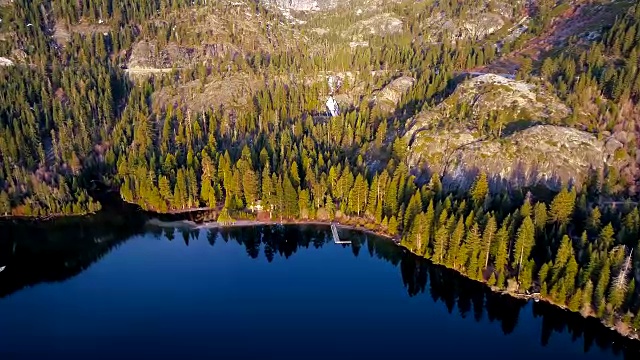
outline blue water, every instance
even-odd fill
[[[78,274],[57,282],[42,282],[18,290],[0,299],[0,359],[184,358],[249,359],[253,358],[312,359],[396,358],[400,357],[441,358],[597,359],[637,359],[638,351],[615,349],[616,337],[600,336],[591,324],[538,304],[520,302],[495,295],[488,295],[477,285],[405,253],[384,240],[351,232],[346,235],[356,242],[352,247],[330,243],[328,228],[276,230],[260,228],[235,230],[223,235],[204,231],[190,234],[187,242],[177,231],[172,241],[158,230],[131,236]],[[0,284],[13,274],[0,272]],[[271,262],[265,254],[275,247]]]

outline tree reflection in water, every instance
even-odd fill
[[[320,248],[324,246],[348,246],[355,257],[369,256],[389,263],[400,270],[404,288],[410,297],[431,298],[433,302],[443,304],[449,313],[457,312],[463,319],[498,321],[505,335],[512,333],[517,326],[520,313],[527,302],[491,292],[483,285],[463,277],[454,271],[435,265],[404,250],[386,239],[353,230],[340,229],[340,237],[351,241],[352,245],[334,245],[328,226],[302,225],[238,227],[219,229],[205,229],[144,226],[143,219],[129,218],[125,221],[114,217],[108,217],[41,225],[20,226],[12,224],[0,224],[0,266],[7,265],[6,269],[0,275],[0,299],[25,287],[47,282],[63,281],[80,273],[127,240],[143,234],[170,241],[181,239],[188,247],[191,241],[205,239],[213,248],[218,241],[234,242],[244,247],[247,255],[254,260],[263,255],[269,263],[277,257],[287,259],[302,249]],[[534,303],[531,307],[534,317],[542,317],[541,345],[546,346],[553,333],[569,332],[574,341],[583,340],[585,353],[595,345],[618,353],[623,352],[627,359],[637,359],[638,345],[601,326],[597,320],[585,318],[544,303]]]
[[[466,278],[454,271],[431,263],[408,252],[387,239],[353,230],[342,229],[340,237],[352,241],[351,250],[355,257],[361,256],[364,247],[369,256],[385,261],[400,269],[404,286],[409,296],[424,296],[427,292],[435,303],[442,303],[450,314],[457,310],[462,318],[472,318],[478,322],[486,318],[491,322],[498,321],[505,336],[511,333],[516,329],[521,310],[527,305],[527,301],[515,299],[510,296],[494,293],[482,284]],[[277,256],[288,258],[294,255],[299,249],[318,248],[325,246],[350,246],[333,244],[328,226],[288,225],[245,228],[240,227],[209,230],[207,238],[216,237],[226,242],[235,241],[244,246],[250,258],[258,258],[261,249],[266,259],[270,262]],[[546,346],[554,332],[559,333],[570,332],[573,341],[584,340],[585,353],[595,344],[604,349],[610,349],[616,354],[623,352],[627,359],[636,359],[639,352],[638,344],[623,338],[613,331],[605,328],[595,319],[586,319],[581,316],[542,302],[532,304],[533,317],[542,317],[541,345]]]

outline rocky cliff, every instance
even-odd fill
[[[508,79],[495,75],[484,75],[462,82],[452,95],[434,108],[423,111],[411,120],[406,136],[409,144],[409,162],[415,168],[445,174],[445,181],[465,187],[469,185],[477,171],[485,171],[490,177],[494,186],[519,187],[540,184],[553,188],[559,188],[561,184],[581,183],[593,172],[598,173],[615,161],[615,152],[619,143],[613,138],[598,138],[593,134],[563,125],[563,119],[569,115],[569,109],[556,97],[541,86]]]

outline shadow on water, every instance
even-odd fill
[[[369,256],[389,263],[399,269],[408,296],[430,297],[434,303],[443,304],[449,313],[458,313],[461,317],[481,321],[498,322],[504,334],[509,336],[517,327],[520,314],[523,309],[530,308],[534,317],[542,317],[542,331],[538,341],[545,347],[554,333],[569,333],[573,341],[583,340],[585,353],[595,346],[623,355],[625,359],[638,359],[640,344],[629,340],[604,327],[596,319],[585,319],[577,314],[571,313],[542,302],[527,307],[527,302],[491,292],[483,285],[463,277],[454,271],[433,264],[408,252],[386,239],[352,230],[340,229],[341,238],[352,241],[351,245],[333,245],[328,226],[306,225],[284,225],[215,229],[199,229],[164,227],[145,225],[144,215],[116,216],[110,214],[76,221],[32,225],[0,224],[0,266],[8,265],[0,275],[0,299],[26,287],[48,282],[63,281],[78,274],[106,255],[113,249],[136,235],[145,234],[174,241],[182,241],[187,247],[192,241],[204,239],[213,247],[220,241],[236,243],[244,247],[248,257],[255,259],[263,255],[269,263],[277,257],[289,258],[302,249],[320,248],[326,245],[349,247],[355,257]]]
[[[0,221],[0,267],[6,266],[0,274],[0,299],[26,287],[51,282],[62,282],[80,273],[105,256],[114,248],[136,235],[144,233],[144,219],[140,213],[132,213],[125,217],[107,212],[101,212],[95,215],[78,218],[62,218],[46,222],[16,221]]]

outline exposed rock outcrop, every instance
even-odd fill
[[[402,76],[392,81],[379,91],[373,93],[372,95],[374,104],[380,107],[382,111],[387,112],[393,111],[399,103],[403,95],[407,93],[411,87],[415,84],[416,79],[408,76]]]
[[[431,41],[439,41],[439,37],[446,33],[453,39],[465,39],[480,40],[502,28],[505,24],[504,20],[500,15],[492,13],[482,13],[470,15],[468,19],[463,22],[451,19],[442,13],[438,13],[431,16],[426,22],[427,27],[432,31],[429,32]]]
[[[260,88],[260,82],[245,73],[236,72],[222,78],[217,78],[203,86],[201,81],[195,80],[179,86],[174,90],[163,88],[153,94],[152,99],[155,106],[161,106],[165,104],[172,104],[179,103],[188,104],[189,109],[196,111],[201,111],[209,109],[218,109],[222,106],[228,110],[233,109],[240,109],[246,107],[250,102],[255,91]]]
[[[571,113],[568,107],[552,93],[539,86],[524,82],[512,80],[495,74],[483,74],[462,82],[449,97],[432,109],[423,111],[416,116],[408,128],[408,134],[411,138],[418,132],[425,130],[440,130],[444,129],[461,132],[474,132],[473,136],[478,139],[483,132],[490,115],[505,114],[509,113],[509,117],[505,116],[501,125],[491,124],[499,127],[500,136],[504,133],[528,127],[536,123],[547,123],[558,124]],[[453,115],[462,113],[460,109],[464,109],[464,115],[462,119],[455,119]]]
[[[551,125],[537,125],[501,139],[477,139],[465,133],[436,133],[421,143],[422,147],[417,151],[413,147],[410,156],[411,163],[445,175],[445,181],[464,187],[471,185],[476,171],[485,171],[493,180],[493,185],[497,187],[515,188],[537,184],[541,184],[556,190],[563,184],[580,184],[593,172],[598,172],[614,161],[614,152],[610,146],[605,146],[605,142],[586,132],[567,127]]]
[[[262,2],[269,5],[273,5],[283,9],[287,9],[297,11],[312,11],[325,10],[334,8],[338,5],[339,1],[337,0],[262,0]]]
[[[368,19],[359,21],[350,28],[349,32],[353,34],[364,35],[366,34],[383,36],[402,32],[403,28],[403,21],[395,15],[390,13],[384,13],[368,18]]]
[[[13,66],[14,64],[14,62],[13,61],[9,59],[4,57],[0,57],[0,66]]]
[[[561,125],[563,119],[569,115],[569,110],[556,96],[539,86],[488,74],[467,80],[459,85],[452,95],[434,108],[421,112],[411,122],[406,137],[410,145],[409,162],[414,168],[444,174],[446,182],[464,187],[469,186],[477,171],[485,171],[490,177],[494,186],[507,187],[518,187],[540,184],[556,189],[562,184],[573,183],[580,184],[593,172],[599,172],[615,161],[615,152],[620,143],[613,138],[600,139],[590,133]],[[498,114],[508,112],[511,116],[499,125],[491,124],[499,127],[500,131],[488,131],[484,125],[488,114]],[[459,119],[461,108],[467,108],[466,112]]]
[[[133,45],[128,64],[128,69],[164,69],[189,67],[208,58],[223,57],[229,53],[233,54],[240,52],[237,48],[231,44],[206,44],[197,48],[180,46],[174,43],[167,44],[165,47],[160,48],[155,41],[141,41]]]

